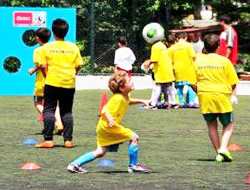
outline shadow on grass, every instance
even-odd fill
[[[123,171],[119,170],[110,170],[110,169],[107,171],[99,171],[95,173],[99,173],[112,174],[121,174],[126,173],[124,174],[129,174],[128,171],[121,170]],[[144,173],[138,172],[133,174],[146,174],[144,175],[156,173],[158,172],[154,172]]]
[[[212,159],[196,159],[196,161],[209,162],[214,162],[216,160]]]

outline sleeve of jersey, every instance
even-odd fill
[[[120,96],[113,95],[109,100],[105,106],[103,108],[101,112],[101,114],[103,114],[107,112],[112,116],[113,116],[118,112],[120,104],[121,103]]]
[[[193,62],[191,68],[190,67],[190,72],[189,76],[188,81],[190,84],[195,85],[197,82],[197,67],[196,62]]]
[[[33,53],[33,61],[35,65],[39,67],[41,64],[41,56],[38,50],[39,49],[35,49]]]
[[[227,42],[227,46],[231,48],[233,47],[234,37],[233,31],[231,27],[228,31],[227,29],[227,36],[228,34]]]
[[[151,49],[151,53],[150,60],[152,62],[158,62],[159,57],[158,59],[158,57],[159,55],[157,47],[154,45],[153,45]]]
[[[190,43],[189,47],[189,51],[190,55],[192,58],[196,56],[196,53],[192,45]]]
[[[77,54],[75,62],[76,66],[80,66],[84,64],[83,60],[81,56],[79,48],[77,46]]]
[[[239,81],[237,74],[231,62],[229,61],[228,60],[227,69],[227,78],[230,85],[233,85],[238,83]]]

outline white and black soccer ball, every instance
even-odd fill
[[[152,44],[157,41],[164,39],[164,28],[158,23],[150,23],[146,25],[143,29],[142,33],[143,37],[145,40],[147,42],[151,44]]]

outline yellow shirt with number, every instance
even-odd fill
[[[34,96],[44,96],[44,92],[45,78],[41,70],[42,69],[38,69],[36,73],[35,85],[34,92]],[[40,67],[41,65],[41,58],[43,51],[42,53],[42,49],[43,48],[39,47],[35,49],[33,55],[33,62],[34,62],[36,67]]]
[[[130,97],[127,101],[121,94],[117,93],[112,96],[102,110],[100,119],[99,120],[96,128],[97,140],[97,146],[107,146],[122,143],[130,139],[133,135],[133,131],[130,129],[121,125],[122,120],[124,117],[129,105],[130,99]],[[114,118],[115,126],[111,127],[108,126],[108,123],[106,119],[103,114],[105,114],[103,113],[107,112]]]
[[[186,41],[181,39],[180,41],[170,47],[171,55],[173,63],[174,74],[176,81],[176,82],[185,81],[189,81],[190,79],[192,65],[193,63],[193,59],[196,55],[196,54],[193,47],[191,43],[187,42]]]
[[[166,47],[161,41],[158,42],[152,45],[151,52],[150,61],[155,63],[154,64],[153,68],[155,80],[156,83],[166,83],[171,82],[175,80],[173,72],[172,62]]]
[[[55,87],[68,88],[75,88],[75,82],[76,68],[81,65],[83,65],[83,61],[78,47],[73,43],[68,41],[55,41],[53,42],[47,43],[41,47],[43,47],[43,54],[42,58],[43,64],[48,64],[48,69],[45,82],[46,85],[50,85]]]
[[[200,103],[200,109],[203,114],[210,113],[223,113],[232,112],[233,108],[230,99],[232,92],[232,85],[237,84],[239,80],[234,68],[230,60],[224,57],[214,53],[215,54],[198,54],[195,61],[194,65],[196,76],[193,81],[190,82],[197,85],[197,92]]]

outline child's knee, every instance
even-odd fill
[[[139,138],[139,137],[135,132],[130,140],[130,143],[133,144],[138,144]]]
[[[97,159],[97,156],[99,158],[105,156],[105,155],[107,151],[107,149],[103,147],[99,147],[101,148],[97,148],[94,152],[94,155]]]

